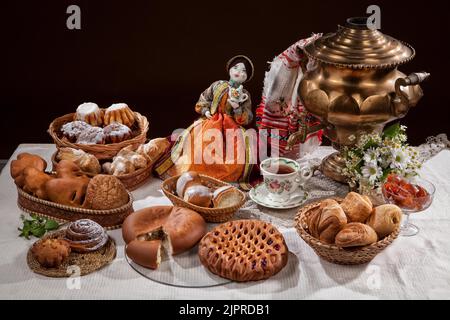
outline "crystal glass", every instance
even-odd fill
[[[410,185],[398,186],[398,192],[392,192],[392,187],[389,189],[389,181],[384,183],[382,187],[382,191],[384,199],[388,203],[394,204],[401,208],[404,215],[405,215],[405,219],[403,219],[400,231],[400,235],[405,236],[414,236],[419,232],[419,228],[415,225],[409,222],[410,214],[420,212],[426,210],[432,203],[435,191],[435,186],[430,181],[417,177],[410,181],[408,181]],[[411,189],[419,191],[417,196],[408,195]]]

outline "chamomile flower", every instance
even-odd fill
[[[408,164],[410,159],[409,158],[408,154],[403,149],[399,148],[391,150],[391,162],[390,167],[393,169],[397,169],[404,170]]]
[[[374,148],[369,148],[365,153],[363,159],[364,160],[366,164],[373,163],[373,164],[377,164],[380,154],[379,150]]]
[[[366,165],[361,168],[362,176],[369,181],[369,183],[373,184],[375,183],[377,179],[381,177],[383,173],[382,169],[375,163],[366,163]]]

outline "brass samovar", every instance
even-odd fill
[[[324,35],[305,47],[304,51],[310,62],[299,87],[299,94],[307,110],[321,120],[327,137],[332,141],[333,145],[338,151],[344,146],[350,146],[356,142],[361,134],[370,133],[381,133],[386,123],[405,116],[410,108],[416,105],[424,93],[418,84],[428,77],[428,73],[413,73],[407,76],[398,70],[398,66],[408,62],[415,56],[415,50],[409,45],[368,27],[367,18],[349,18],[344,26],[339,26],[336,33]],[[347,182],[341,171],[345,164],[339,151],[322,160],[321,169],[325,175],[337,181]],[[300,135],[293,134],[287,144],[292,144],[298,141]]]

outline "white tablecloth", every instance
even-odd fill
[[[26,261],[26,253],[33,241],[18,237],[17,228],[21,226],[20,216],[21,212],[16,205],[17,193],[14,184],[9,174],[9,163],[2,172],[0,178],[0,299],[188,299],[395,299],[414,298],[423,299],[434,298],[441,299],[450,298],[450,150],[444,150],[424,165],[422,176],[427,178],[435,184],[437,189],[434,201],[430,208],[422,213],[412,216],[411,220],[420,228],[420,233],[413,237],[400,237],[369,264],[360,266],[339,266],[320,259],[306,243],[298,236],[293,228],[280,228],[286,239],[289,249],[296,256],[290,269],[266,281],[240,284],[234,283],[212,288],[192,289],[180,288],[162,285],[142,277],[129,266],[123,256],[123,242],[120,229],[109,233],[117,242],[118,256],[110,265],[92,274],[82,277],[79,290],[67,285],[67,279],[53,279],[35,274],[29,270]],[[135,200],[135,210],[145,205],[169,203],[159,189],[160,181],[154,178],[149,183],[133,193]],[[55,147],[49,145],[24,145],[19,146],[12,158],[24,151],[39,154],[49,161]],[[332,150],[322,147],[320,151],[324,155]]]

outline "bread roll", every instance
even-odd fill
[[[400,226],[402,215],[402,211],[398,206],[391,204],[385,204],[375,208],[372,213],[367,220],[366,224],[370,226],[375,230],[377,234],[380,239],[385,237],[390,234]]]
[[[372,211],[372,204],[369,198],[354,192],[350,192],[344,199],[341,204],[341,206],[347,216],[349,222],[359,222],[364,223],[370,215]]]
[[[345,225],[340,232],[336,235],[335,240],[335,244],[340,247],[351,247],[364,246],[372,244],[377,242],[377,235],[375,231],[369,226],[364,223],[350,223]]]
[[[192,204],[202,207],[209,207],[211,206],[212,194],[209,188],[205,186],[201,185],[190,185],[184,192],[183,200]]]
[[[215,190],[213,194],[213,207],[217,208],[221,208],[230,207],[237,205],[241,201],[241,197],[239,191],[234,187],[230,185],[226,185]]]
[[[197,184],[195,185],[201,184],[201,179],[198,173],[193,171],[189,171],[182,174],[178,179],[176,185],[176,191],[177,195],[181,198],[184,198],[184,193],[187,188],[191,185]]]
[[[95,156],[78,149],[70,148],[61,148],[58,152],[56,156],[56,160],[59,161],[64,160],[68,160],[73,162],[79,166],[82,171],[88,174],[93,175],[99,174],[101,172],[101,168],[100,164],[98,160]]]
[[[165,138],[157,138],[151,140],[146,144],[141,145],[137,150],[138,153],[145,156],[148,159],[149,163],[153,164],[167,151],[170,146],[170,142]]]
[[[318,224],[318,230],[319,240],[325,243],[332,244],[335,242],[335,238],[338,233],[347,222],[347,218],[343,210],[340,205],[337,203],[329,205],[322,209],[322,210]]]

